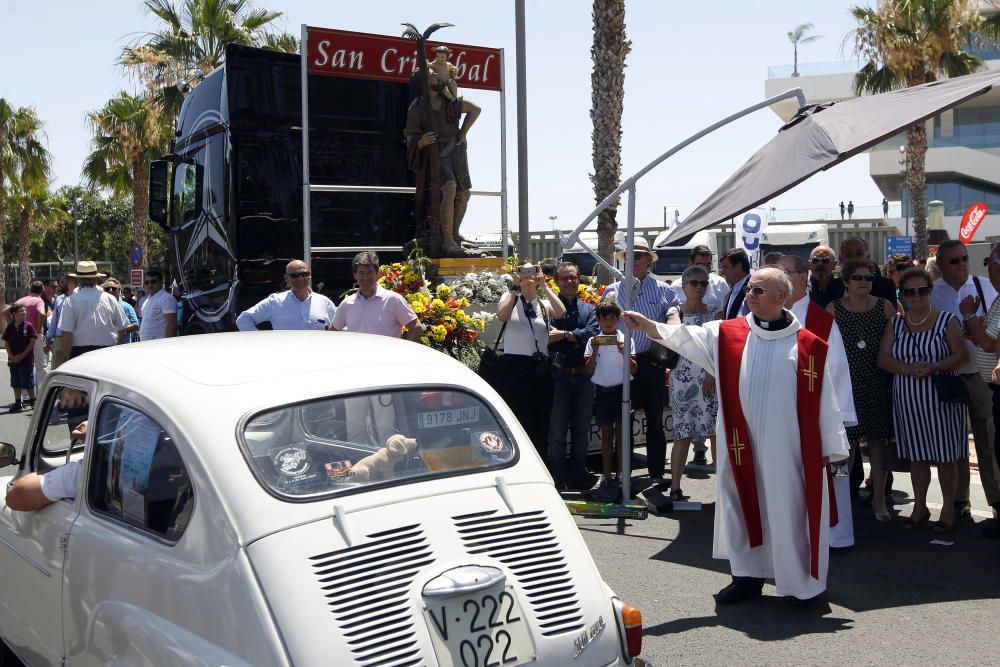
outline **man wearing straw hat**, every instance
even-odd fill
[[[103,291],[96,285],[107,276],[99,272],[95,263],[91,261],[80,261],[71,277],[76,278],[79,284],[79,290],[67,298],[63,306],[59,324],[61,332],[60,352],[64,361],[93,350],[121,343],[125,335],[136,329],[134,324],[130,326],[115,297]]]

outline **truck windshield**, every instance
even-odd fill
[[[820,244],[814,243],[791,245],[775,245],[762,243],[760,247],[761,257],[765,257],[768,253],[777,252],[783,255],[792,255],[801,257],[804,261],[808,262],[810,255],[812,249]]]
[[[583,276],[588,276],[594,274],[597,262],[589,253],[583,252],[572,252],[562,254],[562,261],[572,262],[577,265],[579,274]]]
[[[269,410],[252,416],[243,427],[241,445],[257,479],[273,494],[288,500],[310,500],[386,484],[415,482],[439,476],[478,472],[507,466],[515,460],[517,449],[488,406],[475,396],[461,391],[427,388],[331,397]]]
[[[651,267],[651,273],[658,275],[680,275],[687,268],[690,254],[690,250],[686,248],[661,248],[657,250],[657,259]]]

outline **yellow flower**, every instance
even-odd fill
[[[443,343],[447,335],[447,331],[445,327],[441,325],[434,325],[430,327],[430,335],[432,339],[436,342]]]
[[[420,336],[420,343],[426,346],[430,346],[430,340],[427,334]]]
[[[451,293],[452,289],[447,284],[441,283],[443,284],[438,285],[436,291],[438,297],[443,298],[447,297]]]
[[[468,299],[464,297],[462,297],[458,302],[460,306],[464,308],[470,306],[470,303]]]
[[[411,308],[415,314],[419,315],[426,312],[426,307],[421,301],[417,300],[418,301],[411,302]]]
[[[434,298],[430,304],[432,309],[445,309],[446,307],[445,303],[439,298]]]

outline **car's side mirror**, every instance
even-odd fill
[[[150,163],[149,190],[149,218],[164,228],[168,225],[168,199],[169,195],[168,178],[170,163],[165,160],[157,160]]]
[[[17,455],[16,448],[14,445],[6,443],[0,443],[0,468],[9,466],[17,462]]]

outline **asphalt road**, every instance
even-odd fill
[[[737,606],[716,608],[711,594],[729,583],[728,563],[711,558],[714,511],[714,473],[691,470],[682,487],[692,500],[703,502],[701,509],[626,523],[620,535],[617,520],[577,518],[577,523],[607,583],[624,599],[643,611],[645,634],[643,655],[656,667],[668,665],[969,665],[994,664],[996,650],[994,634],[1000,624],[1000,542],[983,539],[971,521],[947,537],[952,545],[935,545],[930,530],[905,531],[897,520],[891,525],[876,524],[869,509],[856,508],[854,515],[856,548],[832,556],[826,601],[806,610],[789,608],[768,584],[761,599]],[[20,452],[33,413],[6,414],[11,395],[9,387],[0,387],[0,441],[14,443]],[[909,476],[895,474],[900,516],[909,515]],[[976,522],[990,515],[974,471],[973,502]],[[928,497],[935,519],[940,497],[934,480]],[[643,480],[638,469],[635,484],[641,488]]]
[[[712,594],[730,582],[728,562],[712,558],[715,474],[688,469],[690,477],[683,482],[684,492],[703,504],[699,511],[680,511],[626,523],[622,535],[615,520],[576,517],[578,525],[608,584],[624,599],[642,610],[645,631],[643,656],[654,665],[967,665],[994,664],[997,650],[994,635],[1000,623],[1000,541],[983,539],[974,523],[990,515],[980,485],[973,488],[974,517],[946,538],[955,544],[935,545],[932,531],[902,529],[899,517],[890,525],[876,523],[869,508],[854,508],[855,548],[831,556],[826,601],[804,610],[792,608],[775,595],[774,585],[765,585],[763,598],[736,606],[716,607]],[[899,516],[909,516],[909,475],[895,474]],[[940,496],[933,479],[929,500],[935,520]]]

